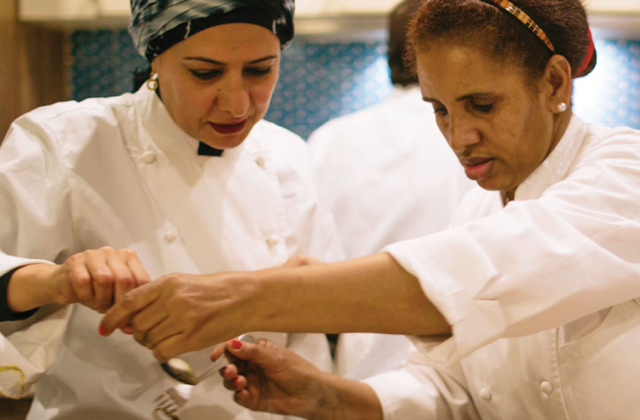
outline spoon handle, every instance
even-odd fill
[[[195,382],[198,383],[207,378],[221,369],[230,363],[226,355],[222,355],[224,356],[219,359],[197,376]],[[256,343],[255,338],[250,334],[242,334],[238,339],[238,340],[249,343]]]

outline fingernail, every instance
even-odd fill
[[[239,350],[241,350],[243,346],[243,344],[241,341],[237,340],[233,340],[231,341],[231,345],[234,349]]]
[[[105,327],[101,325],[100,325],[99,329],[99,333],[101,336],[105,336],[107,335],[107,331]]]

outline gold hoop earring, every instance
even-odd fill
[[[156,91],[157,90],[159,86],[158,81],[158,74],[154,72],[152,72],[149,79],[146,83],[148,89],[152,91]]]

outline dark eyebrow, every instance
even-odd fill
[[[461,102],[470,99],[492,98],[496,96],[495,94],[487,92],[475,92],[477,93],[472,93],[456,98],[456,101]]]
[[[461,102],[470,99],[487,98],[491,98],[496,96],[495,94],[487,92],[475,92],[477,93],[472,93],[456,98],[456,101]],[[441,102],[437,100],[432,98],[427,97],[423,97],[423,101],[431,103],[437,102]]]
[[[223,66],[226,64],[209,58],[196,56],[197,57],[185,57],[184,60],[193,61],[199,61],[215,65]],[[273,55],[269,56],[268,56],[254,60],[248,63],[249,64],[257,64],[259,63],[277,58],[277,56]]]

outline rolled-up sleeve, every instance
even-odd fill
[[[63,260],[74,252],[73,217],[71,209],[71,196],[66,165],[56,141],[40,123],[28,117],[23,117],[12,125],[0,150],[0,255],[0,277],[22,266],[38,263],[52,264]],[[27,322],[16,327],[12,322],[0,323],[0,395],[11,398],[20,398],[29,393],[32,384],[40,378],[53,364],[68,322],[72,306],[53,312],[47,308],[45,319],[36,316],[37,323]]]
[[[428,237],[393,245],[385,249],[409,272],[418,278],[425,294],[452,326],[453,336],[441,342],[417,338],[416,343],[436,367],[456,362],[478,349],[501,338],[524,336],[564,325],[587,315],[640,296],[640,164],[637,133],[625,147],[613,147],[594,153],[563,180],[552,185],[538,199],[512,202],[495,214]]]
[[[408,365],[398,370],[377,375],[362,381],[374,390],[382,406],[384,420],[479,420],[479,415],[468,391],[462,370],[459,364],[455,364],[443,369],[437,369],[420,362],[410,361]],[[414,353],[414,356],[419,358],[422,356]]]

